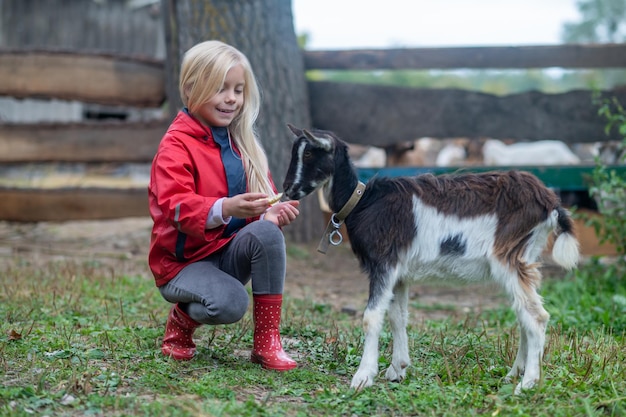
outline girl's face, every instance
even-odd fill
[[[202,105],[194,116],[198,118],[207,125],[217,127],[227,127],[239,113],[244,102],[244,87],[245,83],[244,74],[244,68],[240,65],[236,65],[227,72],[225,80],[219,92],[206,103]]]

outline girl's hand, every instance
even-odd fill
[[[232,216],[240,218],[247,218],[260,216],[262,214],[268,209],[268,203],[267,194],[261,193],[244,193],[232,197],[224,198],[222,205],[222,216],[225,218]]]
[[[281,227],[288,225],[295,220],[299,213],[298,207],[300,202],[296,200],[289,200],[291,201],[281,202],[277,203],[267,209],[265,213],[264,219],[272,222],[278,226]],[[266,204],[267,204],[267,200],[264,200]]]

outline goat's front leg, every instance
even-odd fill
[[[383,320],[386,308],[382,308],[382,303],[378,303],[373,309],[369,304],[364,313],[363,320],[363,326],[365,333],[365,339],[363,351],[359,367],[352,380],[351,387],[358,390],[372,385],[378,372],[378,365],[379,347],[378,342],[380,334],[382,328]],[[389,303],[384,303],[385,307]]]
[[[363,325],[365,333],[365,339],[362,358],[358,369],[352,380],[351,387],[358,390],[372,385],[378,372],[378,367],[379,347],[378,342],[383,323],[384,317],[388,309],[393,294],[392,289],[395,285],[395,275],[389,276],[379,275],[373,274],[370,278],[370,290],[368,304],[364,313],[363,320]]]
[[[389,317],[392,334],[393,348],[392,362],[386,372],[386,378],[391,381],[402,381],[406,375],[406,370],[410,363],[410,359],[408,349],[408,339],[406,330],[408,319],[408,293],[409,287],[405,282],[399,281],[394,288],[394,297],[390,304],[389,313]]]

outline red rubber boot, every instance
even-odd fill
[[[174,305],[170,311],[166,326],[165,334],[162,345],[162,353],[177,360],[189,360],[193,358],[196,346],[193,341],[192,337],[195,330],[200,324],[192,319],[177,306],[179,305]]]
[[[279,331],[279,327],[281,318],[282,294],[275,294],[273,295],[254,295],[254,321],[255,325],[254,332],[254,345],[251,356],[251,361],[255,363],[259,363],[263,368],[280,371],[285,371],[293,369],[297,367],[297,363],[283,350]]]

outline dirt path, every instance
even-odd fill
[[[117,220],[95,221],[21,223],[0,222],[0,263],[8,264],[26,256],[31,262],[44,264],[50,260],[73,258],[77,260],[97,260],[105,264],[115,265],[117,274],[141,274],[151,278],[146,262],[151,223],[150,218],[127,218]],[[290,250],[291,256],[288,264],[285,293],[292,297],[312,300],[352,314],[361,314],[367,302],[368,280],[360,271],[358,264],[347,243],[336,247],[330,247],[326,255],[316,252],[317,241],[309,245],[294,245]],[[497,288],[491,284],[453,285],[416,284],[411,287],[411,312],[413,319],[438,318],[450,316],[462,316],[468,312],[491,308],[506,302]]]

